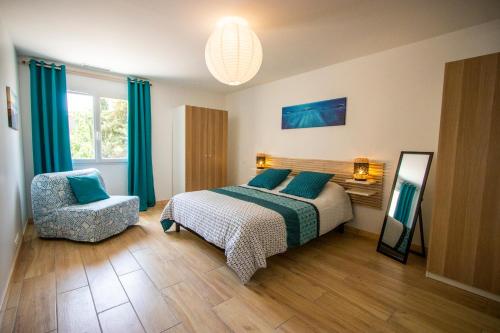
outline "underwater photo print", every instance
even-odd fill
[[[315,127],[334,126],[345,125],[347,97],[334,99],[285,107],[282,108],[282,129],[308,128]]]

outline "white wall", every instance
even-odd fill
[[[172,188],[172,142],[171,137],[172,127],[171,123],[173,110],[179,105],[186,104],[217,108],[222,108],[224,104],[224,95],[216,94],[179,87],[162,82],[154,81],[151,89],[152,117],[152,135],[153,167],[156,196],[157,200],[165,200],[171,198]],[[25,150],[24,157],[26,166],[25,170],[26,188],[28,192],[34,174],[33,169],[31,129],[30,98],[29,70],[28,66],[19,64],[20,80],[20,95],[21,103],[27,111],[23,115],[22,123],[25,130],[23,136]],[[107,97],[127,99],[127,87],[126,80],[122,83],[113,81],[91,78],[83,76],[67,74],[67,89],[79,92],[84,92]],[[102,163],[96,164],[86,163],[84,164],[75,164],[73,168],[78,169],[93,167],[99,169],[103,175],[107,189],[111,194],[126,195],[128,191],[127,178],[127,163]]]
[[[14,261],[17,247],[14,241],[18,234],[20,244],[27,217],[23,169],[22,138],[22,126],[18,132],[8,127],[8,121],[6,109],[6,86],[11,87],[19,96],[18,81],[15,51],[11,40],[0,22],[0,147],[0,270],[0,307],[3,301],[9,277]],[[19,112],[24,113],[24,109],[20,108]]]
[[[451,61],[500,51],[500,19],[489,23],[330,66],[270,83],[257,86],[226,96],[226,107],[229,111],[229,158],[230,182],[243,183],[255,174],[255,153],[262,152],[277,156],[339,160],[351,160],[362,155],[386,163],[386,172],[383,210],[356,206],[353,226],[372,232],[379,233],[399,156],[400,150],[436,151],[437,147],[445,63]],[[346,122],[344,126],[303,129],[281,130],[281,107],[347,96],[348,97]],[[429,229],[434,192],[434,160],[423,205],[425,229]]]

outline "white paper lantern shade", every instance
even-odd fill
[[[244,19],[237,17],[228,17],[219,22],[207,42],[205,50],[205,58],[207,66],[210,72],[216,79],[225,84],[230,85],[240,85],[252,79],[258,72],[262,63],[262,59],[263,55],[261,43],[257,36],[249,27],[247,23]]]

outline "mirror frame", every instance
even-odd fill
[[[377,246],[377,251],[402,263],[406,264],[410,251],[414,233],[419,213],[421,210],[421,204],[423,200],[423,195],[425,191],[426,184],[430,170],[434,152],[405,151],[401,151],[391,190],[391,192],[387,206]],[[412,226],[410,231],[408,245],[404,254],[396,251],[387,245],[382,243],[383,234],[387,221],[387,219],[392,201],[397,180],[403,157],[406,154],[428,155],[429,157],[426,169],[422,183],[416,207],[416,211],[413,218]],[[387,252],[383,251],[385,249],[389,250]],[[423,235],[421,235],[422,239],[423,241]]]

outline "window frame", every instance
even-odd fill
[[[72,159],[72,163],[75,165],[84,165],[107,164],[121,164],[128,163],[128,156],[124,158],[102,158],[102,150],[101,119],[100,98],[105,98],[125,100],[128,104],[127,100],[122,98],[116,97],[101,96],[100,94],[93,94],[85,92],[74,90],[68,89],[67,93],[84,95],[93,97],[93,109],[94,131],[94,145],[95,159]],[[128,135],[127,137],[126,144],[128,145]],[[69,107],[68,109],[68,115],[69,113]],[[127,121],[128,124],[128,118]]]

